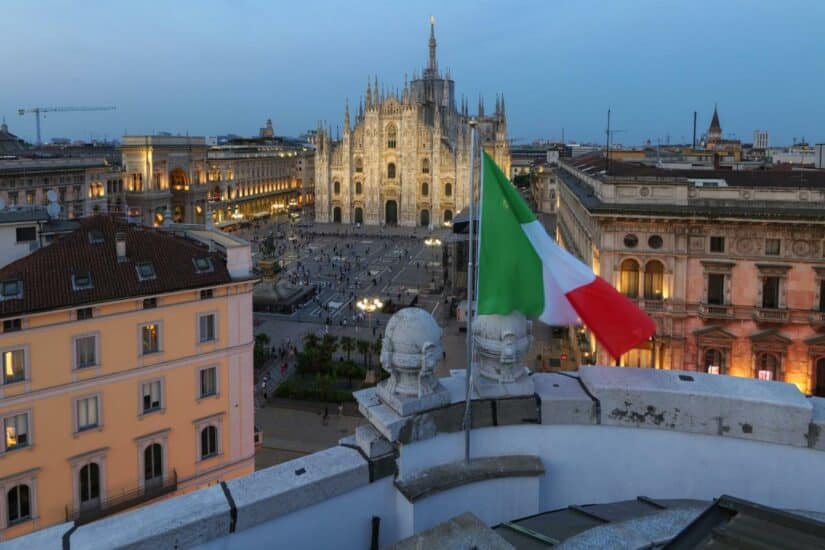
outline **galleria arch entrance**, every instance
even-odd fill
[[[385,225],[397,225],[398,221],[397,214],[397,202],[394,200],[387,200],[385,207]]]

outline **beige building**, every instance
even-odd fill
[[[0,384],[0,538],[5,539],[71,519],[82,523],[132,507],[170,493],[187,491],[254,471],[252,285],[250,247],[245,241],[194,226],[152,229],[97,215],[80,221],[73,232],[0,269],[0,353],[3,363]]]
[[[123,161],[123,200],[131,217],[139,218],[148,225],[160,225],[168,215],[177,223],[204,223],[209,209],[214,223],[223,224],[250,219],[303,204],[311,186],[306,183],[313,179],[311,166],[304,160],[310,153],[308,146],[279,138],[266,137],[234,140],[226,145],[208,146],[204,137],[162,135],[124,136],[121,148]]]
[[[825,171],[669,171],[612,160],[608,176],[601,154],[563,161],[556,171],[559,182],[558,236],[561,243],[649,313],[657,325],[656,337],[643,347],[621,356],[621,365],[702,371],[793,382],[804,392],[825,395],[825,248],[825,214],[820,206],[825,197]],[[614,363],[604,350],[598,350],[598,364]]]
[[[485,116],[483,101],[479,101],[478,115],[471,117],[467,103],[463,98],[459,105],[455,96],[455,84],[449,72],[441,73],[437,64],[434,25],[431,21],[428,64],[420,77],[414,73],[412,81],[404,84],[402,93],[389,93],[380,88],[376,79],[374,86],[368,82],[364,104],[359,106],[352,126],[348,105],[345,109],[342,138],[334,139],[327,128],[318,128],[316,136],[315,172],[315,221],[351,224],[422,226],[439,225],[452,219],[468,202],[470,155],[470,119],[475,117],[483,145],[506,174],[510,171],[510,160],[504,100],[497,96],[494,114]]]

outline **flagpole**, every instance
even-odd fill
[[[468,211],[469,217],[467,295],[467,365],[465,379],[465,403],[464,422],[465,438],[465,462],[469,464],[470,456],[471,403],[471,384],[473,353],[473,335],[472,331],[473,303],[475,297],[474,264],[474,176],[476,149],[476,119],[471,119],[469,123],[471,129],[470,144],[469,202]]]

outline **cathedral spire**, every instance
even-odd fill
[[[345,101],[344,125],[344,131],[345,135],[349,132],[350,128],[350,120],[349,105],[348,98],[346,98]]]
[[[482,95],[479,95],[478,110],[478,116],[483,118],[484,114],[484,100]]]
[[[366,94],[366,109],[368,110],[371,108],[372,104],[372,99],[371,84],[369,78],[368,79]]]
[[[377,75],[375,75],[374,80],[374,101],[373,105],[375,108],[379,107],[382,100],[382,99],[379,98],[379,88]]]
[[[434,29],[435,21],[434,16],[430,16],[430,27],[429,50],[429,56],[427,70],[432,75],[436,75],[438,71],[437,72],[436,49],[436,44],[435,33]]]

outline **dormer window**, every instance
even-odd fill
[[[22,292],[23,288],[22,281],[18,280],[7,280],[0,283],[0,293],[3,299],[7,299],[22,298]]]
[[[136,265],[136,269],[138,276],[139,280],[142,281],[152,280],[156,278],[155,268],[151,262],[142,262]]]
[[[77,274],[72,275],[72,281],[73,289],[77,291],[89,289],[93,287],[91,276],[89,272]]]
[[[88,236],[90,244],[104,244],[104,237],[102,231],[98,229],[93,229],[89,231]]]

